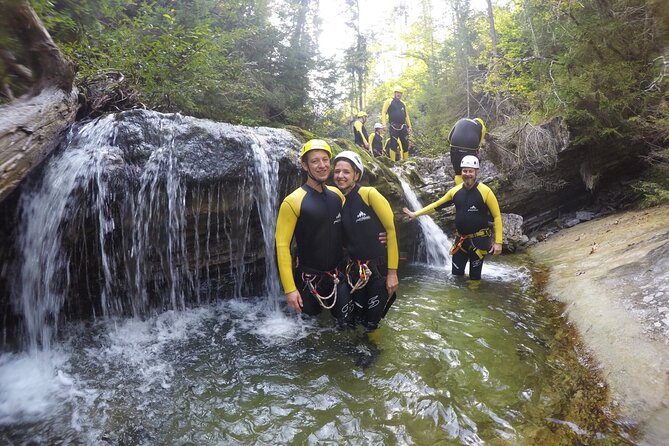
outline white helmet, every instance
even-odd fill
[[[364,167],[361,159],[359,155],[353,151],[348,150],[340,153],[333,159],[335,163],[340,159],[344,159],[351,162],[356,169],[360,172],[360,176],[358,180],[362,177],[364,171]]]
[[[374,129],[379,129],[383,128],[383,124],[377,122],[377,123],[374,124]]]
[[[479,161],[477,157],[472,155],[467,155],[462,158],[460,167],[463,168],[470,168],[479,169]]]

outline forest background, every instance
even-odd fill
[[[243,125],[295,126],[325,137],[352,137],[351,121],[359,109],[369,112],[371,121],[379,120],[380,108],[396,84],[402,85],[415,131],[412,142],[422,156],[434,156],[448,152],[447,134],[460,117],[482,117],[490,129],[505,126],[536,125],[558,116],[566,120],[574,146],[621,145],[644,156],[650,169],[634,185],[649,204],[669,200],[669,10],[666,0],[515,0],[500,2],[486,0],[484,8],[474,8],[470,0],[387,1],[369,17],[361,17],[365,0],[336,1],[343,21],[340,40],[351,44],[334,54],[324,54],[322,38],[324,23],[321,12],[324,2],[312,0],[33,0],[29,1],[62,52],[77,65],[77,84],[85,88],[101,78],[123,80],[127,92],[148,108]],[[0,105],[25,92],[29,87],[28,77],[19,72],[24,57],[4,14],[0,19]],[[14,0],[0,0],[1,7]]]

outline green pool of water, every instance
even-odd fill
[[[511,266],[502,278],[489,278],[475,287],[466,280],[455,280],[443,271],[414,266],[405,269],[397,301],[380,328],[372,333],[334,331],[327,315],[306,321],[278,310],[270,310],[264,299],[228,300],[216,306],[160,315],[148,321],[111,321],[73,329],[71,340],[62,346],[66,360],[60,367],[60,403],[45,415],[0,426],[1,439],[19,442],[38,438],[50,443],[61,441],[77,444],[228,444],[473,445],[477,444],[512,445],[633,444],[633,430],[615,418],[604,384],[579,348],[574,332],[564,323],[559,305],[540,296],[526,273],[522,280]]]

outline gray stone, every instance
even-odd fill
[[[580,220],[581,221],[588,221],[595,217],[593,216],[596,215],[592,212],[586,211],[577,211],[576,214],[576,218]]]

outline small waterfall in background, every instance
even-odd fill
[[[286,131],[273,129],[251,129],[179,116],[143,111],[133,114],[106,116],[80,126],[69,135],[67,147],[48,162],[38,184],[21,196],[16,269],[19,279],[12,296],[13,309],[23,318],[28,350],[51,349],[64,309],[84,317],[143,317],[169,310],[182,311],[193,301],[199,303],[251,292],[274,297],[281,295],[276,265],[273,237],[278,206],[279,160],[293,144],[292,136]],[[262,286],[255,277],[256,268],[264,261]]]
[[[283,297],[276,261],[275,240],[274,240],[279,203],[279,193],[278,189],[279,179],[278,170],[279,172],[278,152],[269,150],[269,154],[266,149],[271,146],[266,138],[259,135],[252,135],[258,142],[252,144],[255,160],[255,173],[257,177],[255,183],[255,200],[260,217],[265,250],[265,276],[264,287],[274,310],[278,308],[278,297]]]
[[[445,267],[450,269],[451,261],[449,250],[452,242],[430,216],[422,216],[416,219],[421,229],[424,240],[424,244],[423,248],[425,252],[426,263],[431,266],[441,268]],[[411,211],[420,209],[424,206],[419,200],[407,181],[398,173],[397,174]]]

